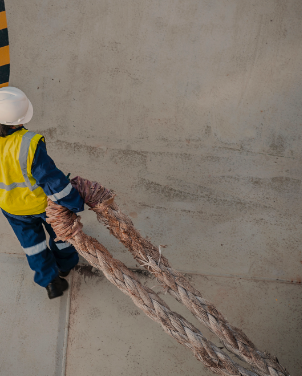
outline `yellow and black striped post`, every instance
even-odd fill
[[[5,8],[4,0],[0,0],[0,88],[9,85],[10,64],[9,49],[9,45],[7,25],[6,15]]]

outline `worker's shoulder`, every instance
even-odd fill
[[[28,136],[31,140],[31,142],[36,143],[38,144],[41,140],[42,141],[45,143],[45,138],[44,136],[40,134],[35,132],[30,131],[26,133],[28,134]]]
[[[27,129],[23,127],[22,128],[14,131],[13,135],[21,138],[25,138],[29,139],[33,141],[38,141],[42,139],[45,141],[45,140],[44,136],[38,133]]]
[[[37,150],[42,148],[42,150],[44,145],[45,147],[45,140],[44,136],[38,133],[32,132],[29,135],[28,133],[28,137],[30,140],[30,144],[29,142],[30,147],[33,151],[37,151]]]

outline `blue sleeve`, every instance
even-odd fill
[[[54,162],[47,153],[45,142],[40,141],[37,147],[31,171],[33,176],[36,181],[37,185],[39,185],[50,199],[74,212],[79,212],[84,210],[84,202],[76,189],[72,187],[69,181],[62,171],[57,168]]]

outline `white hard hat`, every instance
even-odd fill
[[[25,94],[20,89],[13,87],[4,87],[0,89],[0,123],[8,125],[19,125],[28,123],[31,119],[33,115],[33,108],[31,103]]]

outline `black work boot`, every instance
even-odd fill
[[[68,282],[64,279],[63,279],[58,276],[57,276],[53,281],[48,284],[46,288],[48,295],[49,299],[52,299],[63,295],[63,291],[67,290],[69,285],[68,286]]]
[[[64,277],[64,278],[68,276],[71,270],[64,272],[59,270],[59,275],[60,277]]]

